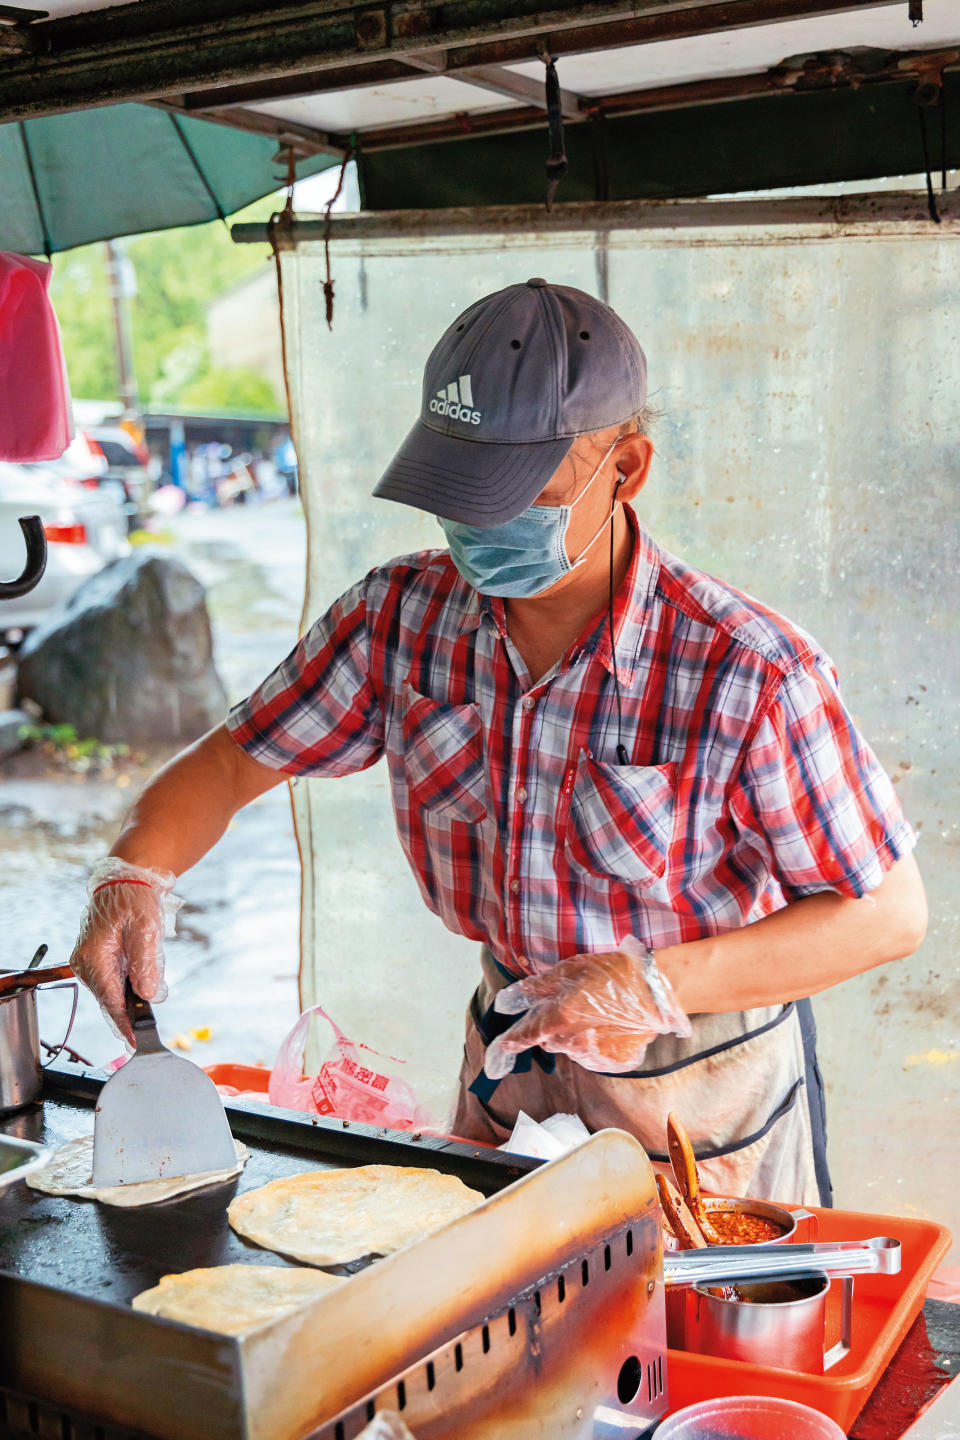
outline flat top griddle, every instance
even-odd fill
[[[232,1262],[279,1265],[289,1262],[237,1236],[228,1225],[226,1208],[235,1195],[277,1179],[310,1170],[374,1163],[431,1167],[455,1174],[486,1195],[503,1188],[538,1163],[482,1148],[357,1125],[241,1102],[227,1102],[232,1131],[252,1152],[242,1174],[233,1180],[155,1205],[127,1210],[81,1199],[49,1196],[18,1183],[0,1194],[0,1270],[35,1283],[123,1306],[166,1274]],[[48,1072],[44,1103],[0,1119],[0,1131],[58,1146],[93,1131],[93,1107],[105,1075],[73,1068]],[[334,1273],[349,1273],[368,1259],[328,1268]]]

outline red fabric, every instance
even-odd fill
[[[508,637],[503,602],[481,598],[460,578],[447,552],[429,552],[388,563],[357,584],[316,623],[285,662],[228,719],[233,739],[257,760],[291,774],[334,778],[387,758],[399,838],[427,903],[455,933],[486,942],[508,974],[531,973],[576,954],[614,950],[628,934],[658,949],[738,927],[805,895],[828,889],[857,897],[877,887],[890,866],[916,843],[890,782],[841,701],[833,665],[808,635],[754,600],[658,548],[627,510],[635,541],[631,567],[615,601],[616,660],[622,695],[622,737],[631,763],[617,764],[616,704],[607,616],[600,614],[550,672],[533,685]]]
[[[72,419],[69,389],[57,320],[48,292],[52,271],[50,264],[0,250],[0,460],[23,462],[47,460],[61,456],[72,436]]]
[[[93,894],[98,894],[102,889],[122,884],[130,884],[144,886],[148,888],[154,888],[148,881],[136,879],[115,879],[106,881],[94,889]]]

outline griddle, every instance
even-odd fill
[[[307,1169],[331,1169],[371,1163],[428,1167],[452,1174],[487,1196],[500,1190],[539,1163],[480,1147],[359,1125],[258,1104],[229,1100],[225,1103],[232,1132],[252,1151],[243,1172],[236,1179],[156,1205],[126,1210],[89,1201],[49,1196],[19,1184],[0,1194],[0,1301],[13,1277],[126,1308],[135,1295],[155,1285],[162,1275],[231,1262],[285,1264],[279,1256],[239,1237],[227,1224],[226,1208],[235,1195]],[[56,1147],[92,1132],[95,1100],[107,1076],[102,1072],[63,1065],[47,1070],[43,1103],[0,1119],[0,1132]],[[328,1267],[332,1273],[353,1273],[363,1261]]]
[[[353,1440],[377,1408],[400,1409],[422,1440],[622,1440],[645,1433],[666,1408],[666,1347],[659,1211],[650,1163],[635,1139],[619,1131],[603,1131],[566,1157],[543,1164],[466,1143],[409,1135],[237,1101],[227,1106],[233,1131],[253,1152],[241,1178],[150,1207],[127,1211],[16,1187],[0,1200],[0,1436],[37,1436],[44,1440],[305,1440]],[[389,1257],[361,1257],[348,1284],[238,1337],[227,1337],[130,1309],[130,1300],[166,1273],[231,1262],[285,1263],[230,1231],[225,1210],[234,1194],[299,1171],[366,1163],[428,1166],[451,1173],[489,1197],[488,1203]],[[89,1132],[102,1075],[59,1067],[48,1079],[44,1104],[0,1122],[4,1129],[55,1145]]]

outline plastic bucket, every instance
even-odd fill
[[[732,1396],[699,1402],[673,1414],[659,1426],[655,1433],[655,1440],[790,1440],[845,1440],[844,1432],[834,1421],[818,1411],[797,1402],[762,1396]]]

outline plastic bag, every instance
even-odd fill
[[[349,1039],[319,1004],[304,1012],[282,1044],[270,1076],[269,1099],[271,1104],[366,1124],[401,1130],[426,1131],[443,1122],[417,1095],[413,1084],[421,1075],[419,1068]],[[326,1020],[333,1033],[333,1043],[316,1076],[303,1077],[303,1056],[313,1016]]]

